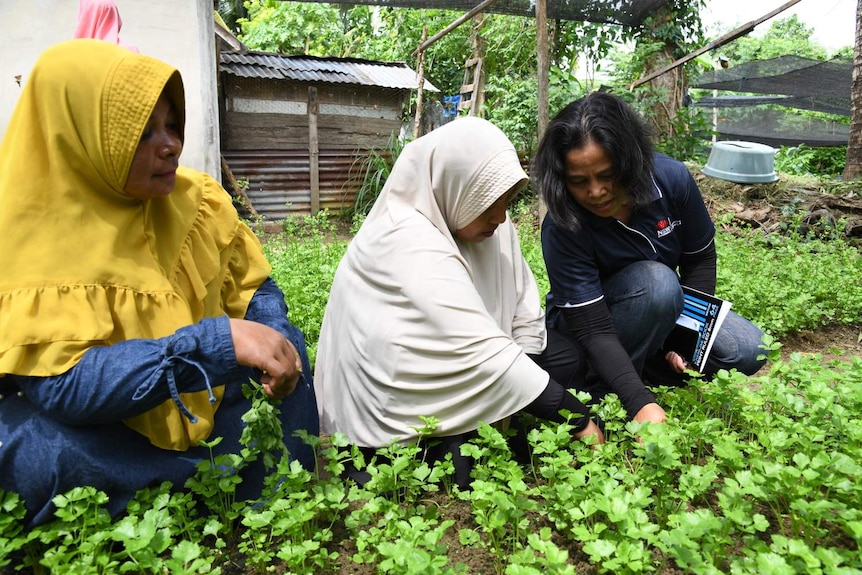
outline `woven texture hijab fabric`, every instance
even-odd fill
[[[67,372],[91,348],[137,338],[161,338],[207,317],[243,317],[254,292],[271,272],[254,233],[239,220],[228,194],[210,176],[180,166],[175,191],[166,197],[142,201],[125,195],[123,189],[138,142],[159,96],[165,89],[183,125],[185,105],[179,72],[167,64],[99,40],[71,40],[47,49],[37,62],[25,86],[0,147],[0,264],[5,271],[0,278],[0,375],[52,376]],[[216,405],[210,405],[206,391],[181,397],[200,422],[192,424],[182,416],[172,400],[128,423],[160,447],[183,449],[208,436]]]
[[[315,384],[324,433],[341,432],[359,446],[375,447],[416,438],[424,416],[437,417],[436,436],[452,435],[476,429],[480,422],[496,423],[526,406],[545,389],[549,378],[525,353],[541,353],[545,345],[544,316],[533,275],[523,258],[514,226],[508,218],[491,237],[477,244],[460,242],[454,234],[513,188],[524,187],[528,181],[512,144],[498,128],[479,118],[462,118],[443,126],[405,146],[375,204],[338,267],[324,317],[318,349]]]

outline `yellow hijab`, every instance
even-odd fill
[[[125,195],[123,189],[138,142],[160,94],[166,89],[183,125],[185,114],[183,87],[178,71],[162,62],[103,41],[78,39],[64,42],[46,50],[34,66],[0,145],[0,308],[0,375],[53,376],[70,370],[90,348],[137,338],[161,338],[210,316],[243,317],[251,297],[271,271],[255,235],[239,219],[227,193],[208,175],[180,167],[175,191],[167,197],[142,201]],[[160,447],[183,450],[209,436],[219,400],[212,403],[208,391],[186,394],[126,422]],[[180,403],[196,416],[196,423],[181,414]]]

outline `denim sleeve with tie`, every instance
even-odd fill
[[[47,377],[7,376],[9,381],[18,385],[30,400],[56,420],[69,425],[88,425],[116,422],[141,414],[159,405],[177,393],[198,391],[232,382],[247,381],[253,374],[251,369],[239,366],[236,361],[228,317],[208,318],[196,324],[184,327],[169,336],[158,339],[133,339],[110,346],[95,347],[89,350],[75,367],[60,375]],[[289,321],[282,293],[272,280],[268,279],[256,292],[246,313],[246,319],[268,325],[279,331],[304,352],[302,334]]]

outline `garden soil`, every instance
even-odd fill
[[[804,234],[813,233],[822,237],[842,237],[850,243],[862,249],[862,182],[824,182],[817,178],[788,176],[781,174],[778,181],[765,184],[739,184],[706,176],[699,171],[699,167],[690,165],[690,169],[702,192],[708,208],[716,221],[723,221],[722,216],[733,214],[732,221],[724,226],[725,231],[733,232],[744,227],[762,230],[764,234],[784,234],[794,231]],[[862,355],[862,321],[854,325],[831,325],[815,330],[805,330],[781,337],[783,358],[794,352],[823,354],[825,361]],[[860,281],[860,278],[847,278],[847,281]]]

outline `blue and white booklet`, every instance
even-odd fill
[[[676,351],[698,372],[702,372],[713,346],[718,331],[732,305],[730,302],[694,289],[687,286],[682,286],[684,294],[684,308],[671,333],[665,341],[665,349]]]

